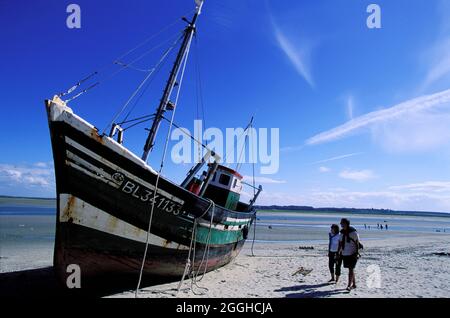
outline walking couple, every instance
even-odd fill
[[[336,223],[331,226],[331,230],[329,234],[329,247],[328,252],[329,264],[329,268],[331,275],[330,283],[338,283],[341,272],[341,267],[343,262],[344,268],[348,268],[349,272],[347,291],[349,291],[356,288],[355,271],[354,269],[359,258],[359,250],[362,249],[362,244],[360,243],[359,236],[355,228],[351,227],[349,219],[343,218],[340,223],[341,227],[339,231],[339,227]]]

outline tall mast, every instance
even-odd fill
[[[186,57],[187,58],[186,54],[195,31],[195,26],[198,16],[200,15],[204,0],[195,0],[197,6],[195,15],[184,31],[184,38],[172,69],[170,73],[169,79],[164,90],[159,106],[157,109],[155,117],[144,147],[144,152],[142,156],[142,160],[147,161],[149,154],[153,148],[157,132],[159,128],[162,119],[169,103],[173,90],[177,83],[176,81],[180,70],[180,67]]]

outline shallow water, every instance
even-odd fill
[[[8,205],[2,204],[0,208],[0,272],[30,268],[34,268],[38,266],[51,266],[54,245],[55,223],[55,208],[44,206]],[[259,243],[291,243],[304,245],[313,244],[327,244],[329,228],[332,223],[338,224],[341,216],[337,214],[323,214],[284,212],[258,212],[255,241]],[[383,215],[364,215],[348,214],[342,216],[349,218],[360,234],[362,241],[367,240],[382,239],[389,237],[419,236],[425,234],[450,235],[450,217],[387,216]],[[377,224],[388,224],[388,230],[377,229]],[[249,232],[249,240],[253,240],[254,228]]]
[[[339,224],[341,218],[344,217],[350,219],[351,223],[358,231],[362,240],[383,239],[387,237],[392,237],[415,236],[423,234],[450,235],[450,217],[425,217],[402,215],[397,216],[375,215],[347,214],[342,216],[338,214],[324,214],[319,215],[311,213],[281,212],[260,212],[258,215],[256,231],[256,240],[260,241],[308,243],[308,242],[325,243],[328,241],[328,234],[331,224]],[[383,225],[383,229],[377,228],[377,224]],[[253,238],[253,232],[251,232],[249,237]],[[388,224],[388,230],[384,227]]]

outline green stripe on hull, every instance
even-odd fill
[[[234,243],[238,241],[243,240],[243,225],[241,229],[231,230],[223,230],[211,228],[211,237],[208,244],[220,245],[221,244],[227,244]],[[202,226],[198,226],[197,231],[196,239],[197,243],[205,244],[208,243],[209,227]],[[246,225],[250,228],[250,222],[243,224]]]

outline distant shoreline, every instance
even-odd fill
[[[14,196],[0,195],[0,199],[16,199],[33,200],[51,200],[55,201],[57,199],[55,198],[34,197],[28,197]]]
[[[270,212],[277,213],[281,212],[294,213],[302,213],[325,214],[338,214],[342,215],[347,214],[362,215],[403,216],[408,216],[439,217],[443,217],[450,218],[450,213],[442,212],[411,211],[397,211],[393,210],[371,209],[342,208],[321,208],[303,209],[299,207],[298,209],[294,209],[289,207],[285,208],[279,208],[275,209],[262,206],[263,207],[257,207],[258,212]]]
[[[288,206],[270,205],[272,206],[255,206],[259,212],[275,212],[273,213],[281,212],[304,213],[316,213],[348,214],[380,215],[391,216],[397,216],[401,215],[406,216],[441,217],[450,217],[450,213],[442,212],[412,211],[399,211],[387,209],[352,208],[341,208],[327,207],[317,208],[309,206],[296,206],[292,205]],[[56,207],[56,198],[25,197],[0,195],[0,207],[12,204],[22,206],[27,206]]]
[[[24,197],[4,196],[0,195],[0,207],[9,206],[32,206],[50,208],[56,208],[56,199],[54,198],[48,198],[28,197]]]

